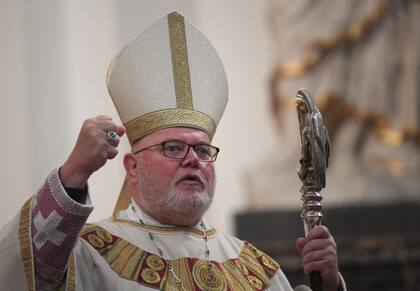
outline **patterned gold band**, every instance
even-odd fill
[[[174,273],[179,274],[185,290],[205,290],[210,289],[214,291],[265,290],[270,286],[272,278],[278,274],[279,264],[267,255],[249,243],[245,242],[238,257],[225,260],[221,262],[212,260],[212,268],[208,269],[209,260],[186,257],[168,260],[142,249],[96,225],[86,225],[82,231],[81,238],[95,249],[104,259],[112,270],[121,278],[137,283],[141,290],[141,285],[156,290],[180,290],[179,286],[173,276],[169,276],[169,264],[173,267]],[[208,277],[212,278],[209,283]]]
[[[21,254],[26,281],[27,291],[35,291],[34,278],[34,266],[32,253],[33,253],[32,247],[31,232],[31,218],[32,200],[36,198],[33,196],[25,202],[21,210],[19,226],[19,239]]]
[[[168,109],[151,112],[129,121],[124,124],[130,144],[133,144],[135,141],[144,136],[160,129],[177,126],[192,127],[205,131],[209,136],[211,141],[216,129],[216,125],[213,119],[208,115],[198,111],[186,109],[175,109]]]

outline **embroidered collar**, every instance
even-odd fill
[[[168,265],[166,260],[157,255],[148,252],[115,235],[96,225],[86,224],[81,234],[81,238],[91,245],[106,260],[110,267],[120,277],[154,289],[163,290],[175,290],[177,286],[173,276],[168,276]],[[270,284],[271,279],[276,273],[279,267],[278,263],[246,241],[238,257],[221,262],[211,260],[213,267],[210,272],[212,290],[226,290],[230,291],[249,290],[265,290]],[[169,261],[176,271],[184,281],[186,290],[205,290],[207,286],[208,269],[206,260],[188,257],[171,260]]]

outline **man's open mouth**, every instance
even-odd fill
[[[192,174],[187,174],[179,179],[177,183],[185,182],[193,184],[199,183],[200,185],[204,186],[204,184],[205,184],[203,180],[200,176]]]

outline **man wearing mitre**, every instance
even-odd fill
[[[27,200],[18,214],[0,233],[0,290],[113,290],[291,290],[290,285],[276,261],[249,243],[219,232],[203,217],[213,198],[215,179],[214,165],[219,149],[210,143],[227,102],[227,82],[223,66],[215,50],[206,38],[180,14],[173,12],[153,24],[122,49],[110,65],[107,77],[107,86],[123,125],[116,123],[109,117],[102,115],[85,121],[73,150],[65,163],[50,174],[38,192]],[[126,179],[112,217],[93,224],[85,224],[92,209],[87,183],[90,176],[117,155],[117,148],[120,138],[126,133],[132,150],[124,156]],[[337,264],[336,246],[331,235],[325,227],[316,227],[307,238],[300,238],[297,242],[306,272],[320,271],[325,291],[339,289],[340,281]]]

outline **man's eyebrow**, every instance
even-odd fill
[[[186,143],[183,141],[178,139],[170,138],[168,139],[163,140],[159,143],[172,142],[181,142]]]
[[[177,139],[166,139],[168,140],[164,140],[159,143],[172,142],[179,142],[187,144],[190,144],[185,141]],[[198,142],[190,145],[211,145],[211,143],[209,142],[204,141],[200,141]]]

